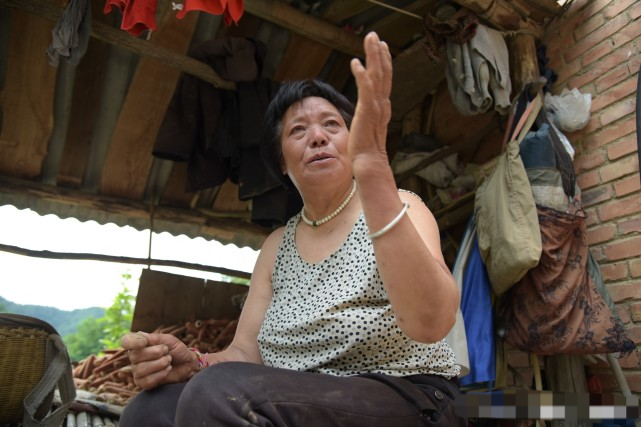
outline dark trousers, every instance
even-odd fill
[[[376,374],[342,377],[274,368],[244,362],[227,362],[214,365],[199,373],[188,382],[162,386],[152,390],[139,393],[126,407],[120,421],[120,427],[161,426],[239,426],[302,427],[356,426],[371,427],[453,426],[467,426],[467,421],[455,415],[453,401],[460,392],[455,382],[438,376],[420,375],[400,378]]]

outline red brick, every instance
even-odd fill
[[[604,76],[600,78],[595,81],[595,88],[597,93],[600,93],[617,84],[624,81],[630,77],[630,72],[628,67],[626,63],[625,63],[615,68]]]
[[[635,348],[635,350],[628,354],[619,358],[618,361],[621,367],[625,369],[633,369],[639,367],[639,350]]]
[[[609,241],[613,239],[616,235],[617,227],[613,224],[606,224],[604,225],[600,224],[593,228],[589,229],[587,233],[588,237],[588,245],[591,246]]]
[[[617,303],[627,300],[635,300],[641,297],[641,282],[628,282],[630,283],[618,284],[608,284],[607,289],[614,302]]]
[[[563,87],[566,81],[583,72],[584,67],[581,63],[581,58],[577,58],[571,62],[557,66],[550,64],[550,67],[557,72],[557,80],[555,83],[555,87]]]
[[[615,306],[618,315],[624,325],[630,323],[631,318],[629,308],[627,305],[620,305],[622,304]]]
[[[641,325],[638,325],[627,328],[627,332],[631,340],[637,344],[638,346],[641,342]]]
[[[631,260],[630,263],[630,272],[632,277],[634,278],[641,277],[641,258],[637,258],[639,259]]]
[[[625,372],[624,375],[629,387],[631,391],[637,393],[641,392],[641,373],[637,372]]]
[[[617,197],[625,196],[638,191],[641,189],[641,181],[638,176],[633,175],[626,178],[624,178],[614,183],[615,193]]]
[[[592,206],[603,202],[612,199],[613,194],[612,187],[608,185],[604,185],[602,186],[596,187],[589,190],[585,191],[581,194],[581,198],[583,203],[586,207]]]
[[[614,34],[612,36],[613,41],[616,46],[626,43],[637,38],[641,33],[641,29],[638,22],[633,21],[629,24],[622,28]]]
[[[598,152],[592,152],[588,154],[581,154],[575,157],[574,163],[576,172],[579,173],[596,168],[597,167],[604,164],[606,160],[604,153]]]
[[[606,125],[624,117],[635,112],[635,100],[631,97],[628,98],[609,107],[601,114],[600,119],[602,125]]]
[[[635,20],[641,17],[641,3],[638,3],[638,2],[633,6],[628,10],[628,11],[632,19]]]
[[[631,317],[634,322],[641,322],[641,302],[634,302],[636,303],[631,303],[629,308],[630,310]]]
[[[577,60],[580,60],[583,66],[587,66],[593,63],[597,60],[605,56],[613,51],[616,47],[611,39],[606,39],[587,52],[581,57],[577,58]]]
[[[588,19],[578,24],[574,31],[574,35],[576,40],[580,40],[584,38],[596,30],[604,24],[606,20],[605,16],[602,14],[597,14],[599,15],[594,15]]]
[[[636,135],[631,134],[617,142],[610,145],[607,149],[607,155],[609,160],[616,160],[624,156],[637,152],[638,148]]]
[[[603,128],[586,138],[583,144],[587,150],[592,150],[607,144],[622,137],[633,133],[636,129],[636,124],[633,116],[631,115],[625,119]]]
[[[623,98],[636,93],[637,82],[635,78],[628,78],[630,75],[628,69],[625,72],[621,71],[621,74],[625,74],[625,78],[623,82],[615,87],[611,87],[610,90],[604,91],[604,88],[598,89],[598,94],[592,97],[592,101],[591,110],[593,113],[601,110]],[[627,64],[625,64],[620,68],[627,68]],[[594,84],[598,86],[599,80]],[[605,81],[600,82],[605,84]]]
[[[588,189],[594,187],[600,183],[600,176],[598,171],[588,171],[590,172],[585,172],[577,176],[577,182],[579,183],[579,187],[583,189]]]
[[[611,36],[616,33],[627,24],[629,20],[626,15],[620,15],[606,22],[603,26],[587,35],[586,37],[576,43],[564,56],[565,62],[570,62],[575,58],[583,54],[603,40]]]
[[[588,83],[600,79],[609,74],[613,70],[618,67],[622,69],[621,73],[625,72],[629,75],[629,70],[627,66],[627,62],[630,56],[628,46],[614,50],[611,50],[608,54],[585,68],[573,78],[568,81],[568,86],[582,88]],[[608,88],[608,80],[601,84],[601,88]],[[616,76],[611,79],[617,80]],[[622,79],[618,77],[619,81]]]
[[[630,6],[634,4],[638,0],[616,0],[611,3],[603,10],[603,14],[606,19],[610,19],[617,16],[626,10]]]
[[[636,172],[638,169],[638,159],[634,156],[629,156],[620,159],[614,162],[611,162],[599,169],[599,171],[602,182],[608,182]]]
[[[635,80],[638,73],[641,66],[641,54],[636,53],[638,54],[631,56],[627,63],[630,73],[631,76],[635,76]]]
[[[641,233],[641,216],[636,218],[627,218],[623,221],[618,224],[618,229],[621,236],[625,236],[631,234],[637,234]]]
[[[622,239],[614,243],[609,243],[603,246],[604,252],[607,259],[611,261],[625,259],[641,255],[641,236],[636,236],[624,240]],[[641,292],[638,296],[641,297]]]
[[[615,281],[627,278],[628,272],[628,268],[627,262],[620,262],[616,263],[603,265],[600,268],[601,273],[604,281],[609,282]]]
[[[581,1],[575,2],[579,8],[579,5],[585,5],[586,7],[582,12],[582,16],[586,19],[595,14],[599,12],[610,4],[612,0],[593,0],[595,1],[579,2]]]

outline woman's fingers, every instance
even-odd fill
[[[146,337],[140,332],[130,332],[126,334],[121,338],[121,345],[123,349],[130,350],[136,350],[144,348],[148,345]]]
[[[167,382],[167,378],[172,370],[171,364],[162,363],[163,359],[151,362],[146,362],[133,366],[134,382],[140,387],[146,390],[154,388],[161,384]]]
[[[382,96],[387,97],[391,93],[392,75],[392,61],[388,46],[385,42],[381,41],[375,31],[367,34],[364,40],[364,49],[366,57],[366,62],[364,66],[358,59],[352,61],[352,70],[358,82],[366,89]]]

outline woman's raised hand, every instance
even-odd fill
[[[392,59],[387,44],[379,39],[377,33],[371,32],[364,37],[365,65],[363,65],[359,59],[355,58],[351,61],[351,69],[356,81],[358,92],[358,97],[355,113],[350,130],[349,147],[349,152],[353,163],[358,163],[362,158],[367,165],[379,161],[388,162],[386,151],[387,126],[391,118],[391,105],[390,98],[392,83]]]
[[[153,334],[142,332],[124,334],[121,340],[121,346],[128,351],[128,355],[132,366],[134,378],[137,385],[146,390],[154,388],[162,384],[186,381],[197,372],[197,366],[196,355],[187,348],[185,344],[176,337],[169,334]]]

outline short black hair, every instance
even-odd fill
[[[305,79],[303,80],[283,82],[267,107],[264,122],[264,132],[260,146],[261,154],[267,170],[282,184],[288,189],[294,189],[293,184],[289,176],[283,174],[281,168],[283,160],[280,138],[282,131],[282,119],[289,107],[305,98],[312,97],[320,97],[325,99],[337,108],[349,130],[354,113],[354,105],[342,94],[329,84],[317,79]]]

